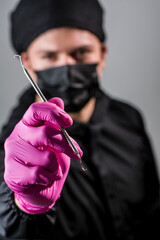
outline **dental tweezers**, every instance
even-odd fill
[[[36,83],[32,78],[29,73],[25,67],[23,63],[20,55],[16,55],[13,57],[17,57],[19,60],[24,73],[28,79],[34,89],[40,98],[43,102],[47,102],[47,100],[39,87]],[[81,158],[79,152],[77,148],[72,141],[69,135],[65,129],[59,126],[59,128],[64,136],[66,140],[74,152],[75,153],[76,153],[80,161],[80,164],[83,171],[86,171],[87,169],[83,167],[82,159]]]

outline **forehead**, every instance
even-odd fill
[[[95,35],[88,31],[75,28],[67,27],[59,27],[61,28],[57,28],[49,30],[40,35],[32,42],[30,46],[32,49],[39,50],[39,49],[46,50],[65,50],[71,48],[83,46],[90,45],[100,44],[100,41]]]

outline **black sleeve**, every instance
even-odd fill
[[[53,208],[48,212],[42,214],[32,215],[27,214],[23,212],[15,205],[14,200],[14,196],[13,192],[9,189],[5,182],[2,182],[0,186],[0,240],[9,239],[21,239],[25,240],[32,239],[32,240],[36,239],[40,240],[41,239],[48,239],[48,237],[53,231],[54,226],[55,222],[55,208]]]
[[[139,150],[141,156],[141,160],[142,158],[144,162],[144,175],[145,191],[144,202],[143,206],[145,206],[144,212],[145,212],[142,225],[138,231],[138,238],[136,239],[152,239],[156,240],[160,239],[160,197],[159,178],[157,170],[157,166],[155,158],[152,150],[151,143],[146,132],[143,120],[141,114],[140,115],[138,111],[137,114],[139,125],[139,133],[141,134],[143,141],[142,139],[142,144]]]
[[[146,131],[145,124],[142,113],[133,106],[127,104],[123,102],[112,100],[111,103],[110,109],[112,121],[116,122],[118,124],[126,129],[128,129],[135,134],[137,141],[136,143],[128,140],[135,148],[136,154],[136,158],[140,160],[136,162],[136,175],[138,176],[137,180],[142,187],[141,189],[142,193],[142,197],[141,201],[134,205],[129,204],[132,214],[132,218],[131,220],[134,232],[135,238],[133,239],[139,240],[144,239],[149,240],[153,239],[156,240],[160,239],[160,200],[159,183],[159,179],[157,169],[157,162],[154,156],[152,149],[151,142]],[[132,184],[132,177],[128,176]],[[125,221],[125,226],[130,223]],[[134,160],[128,160],[132,162]],[[134,174],[134,168],[132,172]]]

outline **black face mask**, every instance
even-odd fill
[[[44,70],[42,71],[36,71],[38,78],[38,84],[40,88],[43,92],[47,99],[49,99],[53,97],[57,97],[61,98],[64,102],[65,107],[65,111],[70,112],[76,112],[82,109],[85,105],[92,97],[96,96],[97,90],[98,92],[99,87],[96,69],[97,64],[78,64],[74,65],[67,65]]]

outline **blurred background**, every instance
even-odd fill
[[[105,28],[107,32],[108,38],[107,44],[109,49],[107,57],[107,61],[106,68],[103,75],[102,84],[103,88],[112,96],[129,103],[138,108],[142,114],[144,119],[148,134],[151,140],[152,146],[155,154],[158,171],[160,177],[160,129],[159,125],[160,121],[160,38],[160,13],[160,0],[100,0],[106,10],[105,23]],[[29,85],[18,62],[13,57],[15,53],[11,46],[9,34],[10,25],[9,12],[15,7],[19,0],[1,0],[0,17],[0,89],[0,128],[4,125],[12,109],[17,103],[18,98],[25,87]]]

